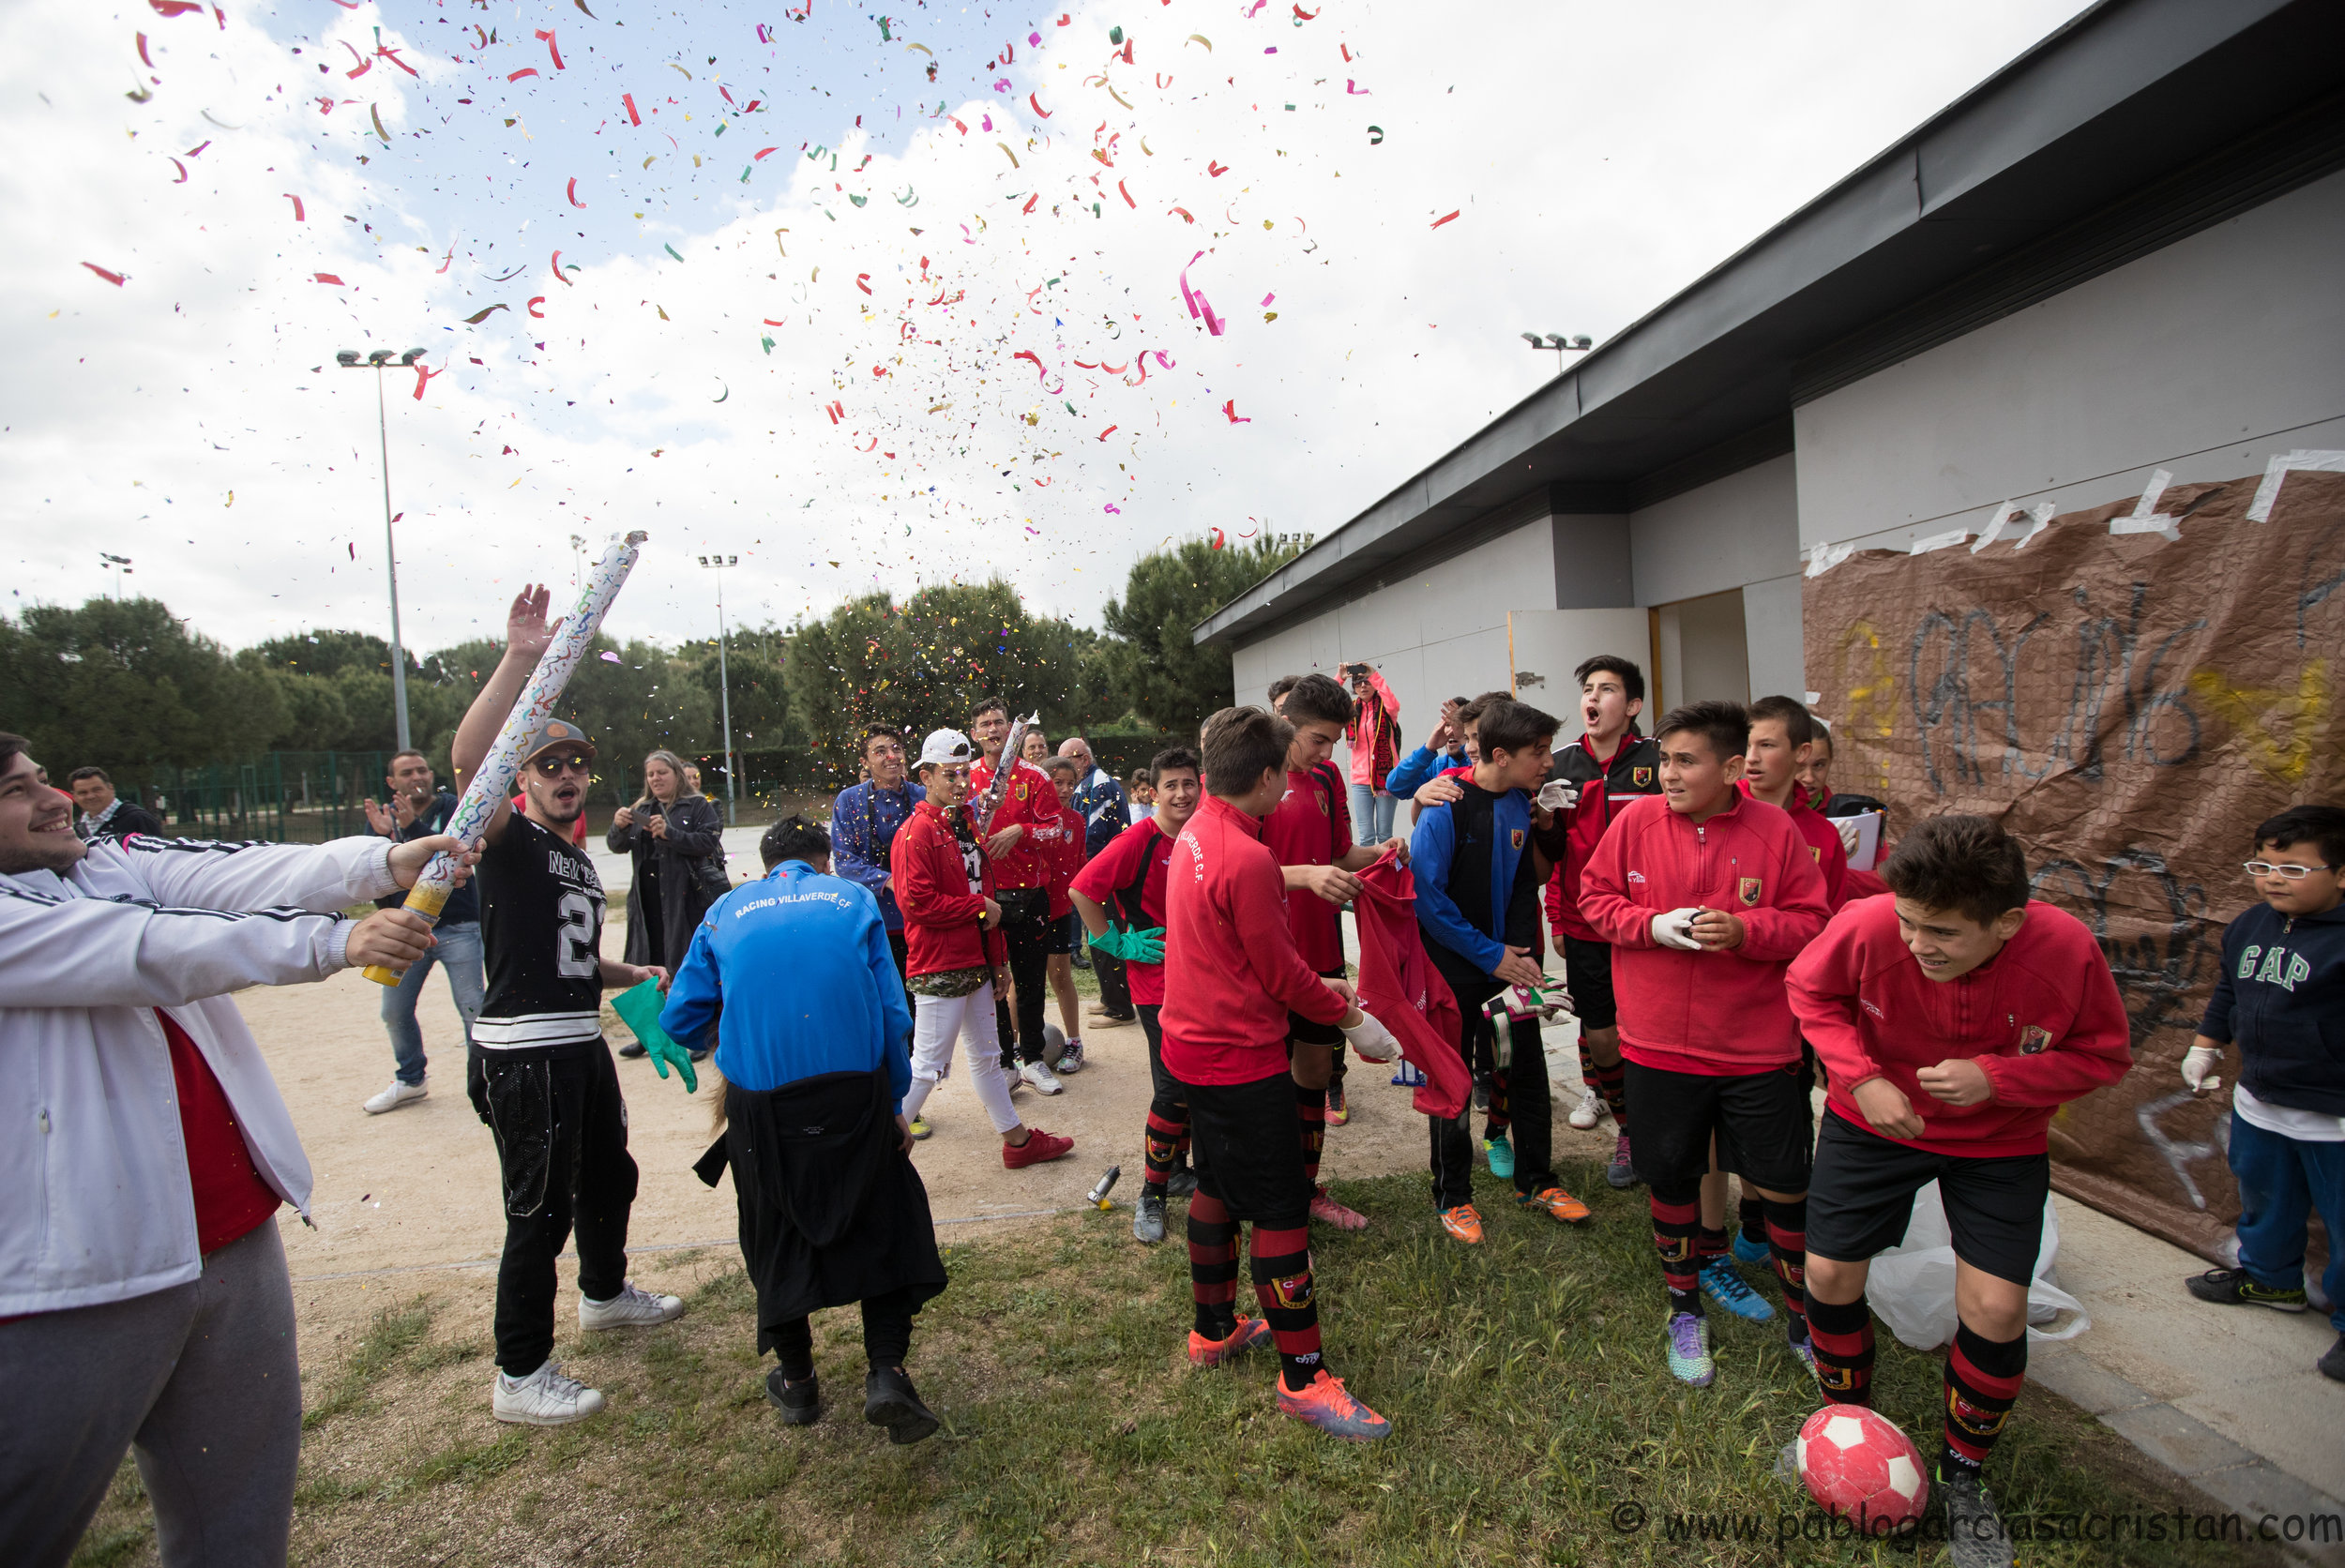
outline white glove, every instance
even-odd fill
[[[2180,1075],[2186,1085],[2195,1094],[2219,1090],[2221,1078],[2208,1077],[2211,1068],[2220,1060],[2221,1052],[2216,1048],[2195,1045],[2188,1048],[2181,1064]]]
[[[1579,789],[1568,780],[1551,779],[1542,786],[1536,802],[1541,809],[1551,811],[1575,808],[1579,800]]]
[[[1687,951],[1701,951],[1701,944],[1689,935],[1690,922],[1703,911],[1697,907],[1687,907],[1655,915],[1651,923],[1651,933],[1657,945]]]
[[[1375,1063],[1389,1063],[1399,1054],[1399,1043],[1390,1031],[1373,1017],[1363,1012],[1360,1024],[1341,1030],[1354,1052],[1363,1061]]]
[[[1853,855],[1856,852],[1859,840],[1859,818],[1845,817],[1832,820],[1841,842],[1845,853]]]

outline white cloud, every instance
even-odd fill
[[[368,377],[333,369],[335,348],[424,345],[443,377],[386,379],[408,641],[426,648],[501,624],[501,598],[527,576],[568,576],[569,535],[643,526],[654,540],[612,624],[623,635],[705,636],[712,606],[689,557],[711,547],[744,556],[727,596],[735,619],[820,611],[859,587],[1002,572],[1039,608],[1091,617],[1141,550],[1213,527],[1331,530],[1552,372],[1518,331],[1614,332],[2063,21],[2068,0],[1904,7],[1533,4],[1430,8],[1328,1],[1314,18],[1181,0],[1153,8],[1095,5],[1017,29],[1010,94],[976,90],[887,150],[845,122],[819,164],[788,145],[759,160],[766,116],[611,125],[617,87],[653,69],[615,27],[624,7],[507,6],[496,55],[450,48],[438,13],[336,12],[322,52],[242,23],[64,8],[11,8],[0,120],[23,156],[0,171],[0,195],[32,238],[0,260],[11,364],[0,452],[15,588],[26,599],[93,594],[99,549],[137,557],[136,583],[225,640],[382,622],[381,494]],[[569,282],[554,280],[571,173],[593,214],[644,213],[631,251],[571,238]],[[693,152],[735,181],[728,217],[681,218],[660,194]],[[536,26],[558,26],[570,68],[507,89],[503,73],[544,59]],[[446,193],[390,175],[435,134]],[[1188,272],[1228,326],[1218,339],[1188,316],[1177,277]],[[420,80],[379,58],[353,83],[378,24]],[[873,69],[912,70],[901,33],[875,49]],[[1132,24],[1132,63],[1109,62],[1115,23]],[[156,69],[138,69],[131,33],[144,31]],[[79,263],[127,273],[116,290]],[[159,76],[150,102],[121,95]]]

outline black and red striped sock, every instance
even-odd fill
[[[1269,1324],[1280,1362],[1283,1384],[1290,1392],[1298,1392],[1307,1386],[1323,1364],[1322,1345],[1309,1247],[1308,1229],[1270,1229],[1257,1223],[1252,1229],[1249,1262],[1257,1300]]]
[[[1695,1243],[1696,1261],[1701,1268],[1706,1268],[1728,1255],[1730,1244],[1726,1229],[1699,1225],[1696,1234]]]
[[[1762,1199],[1764,1224],[1773,1267],[1783,1290],[1787,1313],[1788,1340],[1794,1346],[1810,1340],[1804,1276],[1806,1244],[1805,1229],[1807,1203],[1804,1198],[1787,1202]]]
[[[1209,1339],[1225,1340],[1234,1330],[1234,1300],[1238,1247],[1235,1225],[1221,1200],[1201,1190],[1190,1199],[1187,1219],[1187,1234],[1192,1286],[1195,1332]]]
[[[1324,1138],[1326,1108],[1326,1093],[1324,1089],[1309,1089],[1297,1084],[1295,1091],[1302,1150],[1308,1181],[1316,1192]]]
[[[1587,1059],[1586,1076],[1596,1087],[1619,1130],[1625,1134],[1628,1129],[1628,1119],[1625,1085],[1625,1066],[1617,1057],[1609,1066],[1596,1063],[1592,1057]]]
[[[1699,1287],[1699,1263],[1695,1239],[1700,1221],[1699,1186],[1688,1185],[1681,1200],[1670,1201],[1657,1189],[1650,1190],[1649,1199],[1656,1247],[1660,1259],[1672,1313],[1703,1314]]]
[[[1187,1127],[1185,1119],[1176,1124],[1151,1109],[1147,1116],[1143,1148],[1144,1168],[1142,1190],[1155,1189],[1155,1195],[1162,1199],[1172,1168],[1186,1142]]]
[[[1489,1105],[1485,1120],[1485,1138],[1493,1139],[1504,1135],[1511,1125],[1508,1086],[1509,1070],[1495,1070],[1490,1077]]]
[[[1944,1410],[1943,1445],[1938,1469],[1941,1479],[1962,1470],[1977,1476],[2007,1422],[2024,1380],[2027,1353],[2025,1330],[2016,1338],[2002,1342],[1987,1340],[1964,1323],[1959,1323],[1955,1340],[1946,1359],[1944,1384]]]
[[[1874,1327],[1868,1301],[1861,1293],[1853,1303],[1836,1304],[1809,1298],[1805,1300],[1805,1313],[1816,1363],[1818,1382],[1828,1403],[1871,1406],[1870,1378],[1875,1357]]]

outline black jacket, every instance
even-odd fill
[[[2224,934],[2222,972],[2198,1033],[2219,1042],[2236,1042],[2240,1057],[2238,1078],[2257,1099],[2275,1106],[2345,1117],[2345,906],[2318,915],[2288,917],[2259,902],[2232,922]]]
[[[628,892],[628,927],[623,961],[639,965],[654,962],[653,934],[643,912],[647,866],[656,866],[660,897],[658,961],[672,972],[682,963],[696,927],[711,905],[729,888],[721,844],[722,818],[713,804],[702,795],[683,796],[665,808],[656,800],[639,810],[631,826],[611,828],[605,840],[612,853],[630,853],[634,877]],[[666,815],[670,829],[665,839],[654,837],[647,826],[650,817]]]

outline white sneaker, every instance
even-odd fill
[[[566,1376],[551,1359],[528,1377],[517,1380],[500,1371],[495,1380],[492,1403],[493,1417],[499,1422],[547,1426],[566,1425],[601,1411],[606,1402],[601,1393]]]
[[[380,1115],[425,1098],[428,1093],[427,1084],[409,1085],[395,1078],[389,1087],[363,1102],[362,1108],[369,1115]]]
[[[680,1297],[645,1292],[628,1282],[615,1297],[598,1302],[581,1296],[579,1313],[582,1329],[589,1331],[631,1326],[649,1326],[668,1322],[681,1316],[685,1305]]]
[[[1590,1130],[1597,1125],[1603,1107],[1597,1093],[1593,1086],[1583,1086],[1581,1099],[1569,1114],[1568,1121],[1571,1127],[1581,1130]]]
[[[1019,1071],[1019,1078],[1045,1095],[1056,1095],[1063,1092],[1063,1086],[1048,1065],[1039,1061],[1021,1063]]]

